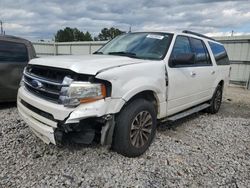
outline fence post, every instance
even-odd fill
[[[89,54],[93,53],[92,52],[92,43],[90,41],[89,48]]]
[[[54,56],[55,56],[57,52],[56,47],[56,43],[55,40],[53,45],[54,47]]]
[[[247,89],[250,90],[250,73],[249,71],[249,75],[248,82]]]
[[[72,55],[72,44],[70,44],[70,55]]]
[[[58,55],[58,43],[54,42],[53,44],[54,48],[54,56],[57,55]]]

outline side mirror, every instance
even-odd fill
[[[182,53],[178,54],[174,57],[170,57],[169,62],[170,67],[180,66],[185,65],[190,65],[194,64],[195,57],[194,53]]]

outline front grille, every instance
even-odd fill
[[[78,76],[79,75],[74,72],[66,69],[51,67],[36,65],[28,65],[26,68],[26,72],[39,78],[43,79],[57,83],[61,83],[63,80],[65,76],[71,77],[72,79],[76,79]]]
[[[60,100],[59,100],[61,88],[69,86],[67,82],[67,84],[63,83],[63,82],[66,76],[67,77],[75,81],[90,81],[90,82],[94,80],[94,76],[83,74],[78,74],[70,70],[45,66],[35,65],[29,65],[25,68],[24,72],[23,81],[25,86],[28,91],[40,97],[55,103],[59,103],[60,105]]]
[[[36,95],[47,100],[49,100],[56,103],[60,103],[59,99],[61,88],[64,86],[68,86],[67,84],[63,84],[63,81],[66,76],[70,78],[76,77],[76,73],[72,72],[68,70],[61,69],[49,67],[32,65],[28,65],[25,70],[24,73],[24,77],[23,81],[27,90]]]

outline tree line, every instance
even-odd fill
[[[123,33],[125,33],[125,32],[113,27],[109,28],[103,28],[100,33],[96,37],[92,37],[92,36],[88,31],[86,32],[85,33],[76,28],[74,28],[66,27],[66,28],[58,30],[56,34],[55,35],[55,41],[58,42],[64,42],[83,41],[103,41],[110,40]]]

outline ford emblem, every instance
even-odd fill
[[[36,80],[32,80],[31,83],[31,85],[35,88],[39,89],[43,87],[43,85],[40,81]]]

